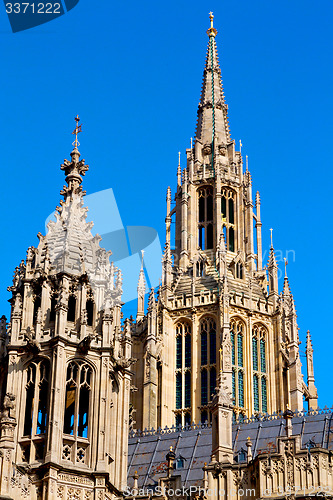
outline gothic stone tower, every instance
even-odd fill
[[[310,360],[308,385],[303,381],[299,351],[299,338],[294,300],[286,276],[282,293],[278,291],[278,269],[272,244],[267,267],[263,268],[262,258],[261,215],[260,197],[258,191],[253,202],[251,175],[247,167],[244,173],[241,151],[235,151],[235,141],[231,139],[215,39],[217,34],[211,14],[211,25],[207,32],[209,38],[194,146],[186,150],[187,164],[182,173],[178,165],[175,207],[171,208],[171,189],[167,189],[166,241],[162,267],[162,281],[156,301],[152,290],[149,299],[148,313],[144,316],[143,299],[145,289],[144,274],[140,275],[138,291],[138,312],[134,342],[134,357],[138,359],[134,383],[138,389],[133,398],[138,429],[211,420],[211,402],[217,383],[217,376],[220,372],[226,393],[232,394],[234,416],[247,415],[284,410],[288,404],[292,410],[303,408],[303,397],[316,407],[317,395],[313,380],[312,347],[310,342],[306,357]],[[175,246],[171,248],[171,217],[175,217]]]
[[[9,289],[12,293],[10,323],[6,334],[2,319],[1,344],[2,363],[7,363],[7,377],[3,372],[3,409],[0,422],[1,433],[0,444],[1,477],[0,494],[7,498],[52,499],[112,499],[126,486],[128,419],[129,405],[131,340],[129,322],[121,329],[121,273],[109,261],[110,253],[99,246],[101,238],[91,234],[92,223],[86,223],[87,209],[83,205],[82,177],[88,169],[77,148],[77,125],[75,142],[70,161],[65,160],[61,168],[66,174],[66,185],[61,192],[64,197],[56,211],[56,220],[49,223],[46,236],[39,235],[39,245],[28,249],[26,258],[15,271],[13,284]]]

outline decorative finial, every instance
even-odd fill
[[[190,140],[191,146],[191,150],[193,147],[193,139],[191,136]]]
[[[181,153],[179,150],[178,155],[179,158],[178,163],[178,167],[180,167],[180,159]]]
[[[78,115],[74,118],[76,122],[76,126],[73,132],[72,131],[72,135],[75,135],[75,140],[72,144],[74,147],[75,148],[77,149],[80,144],[78,141],[78,133],[82,132],[82,124],[79,125],[80,120],[79,115]]]
[[[248,155],[246,155],[246,172],[248,172]]]
[[[287,269],[288,261],[284,256],[285,268],[285,278],[287,278]]]
[[[241,154],[242,145],[242,141],[241,140],[239,142],[240,152]]]
[[[211,24],[210,28],[214,28],[213,23],[214,16],[212,12],[210,12],[209,15],[210,20]]]
[[[141,269],[143,269],[143,265],[144,255],[145,251],[143,250],[141,250]]]
[[[273,230],[274,229],[270,228],[270,234],[271,248],[273,248],[273,240],[272,236]]]
[[[208,36],[212,36],[215,37],[217,33],[217,30],[214,28],[213,23],[214,16],[212,12],[209,13],[210,23],[210,27],[207,31]]]

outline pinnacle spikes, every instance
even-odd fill
[[[206,57],[201,94],[198,110],[198,117],[195,138],[203,144],[210,144],[215,137],[219,143],[226,144],[230,142],[230,136],[227,113],[227,107],[225,101],[220,68],[215,39],[217,31],[213,28],[208,29],[209,39]]]
[[[306,351],[313,350],[312,341],[309,329],[307,332],[306,343]]]

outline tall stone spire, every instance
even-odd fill
[[[202,145],[215,144],[226,144],[230,142],[230,135],[227,114],[228,107],[225,102],[218,56],[215,38],[217,34],[217,30],[213,26],[213,21],[214,15],[210,13],[211,26],[207,31],[209,38],[206,60],[203,77],[203,81],[201,95],[198,108],[198,116],[196,134],[196,141],[199,141]]]
[[[316,409],[318,405],[317,403],[318,397],[317,390],[315,384],[314,372],[313,357],[313,350],[311,337],[310,332],[308,329],[306,340],[306,349],[307,371],[307,377],[308,395],[306,395],[306,400],[307,398],[309,408]]]

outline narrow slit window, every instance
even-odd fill
[[[259,380],[257,375],[254,375],[253,380],[253,386],[254,404],[254,411],[258,411],[260,410],[259,401]]]
[[[216,385],[216,371],[215,367],[212,367],[210,371],[210,393],[209,398],[211,401],[215,393]]]
[[[176,340],[176,368],[181,368],[182,366],[182,337],[181,335],[177,335]]]
[[[51,299],[50,316],[50,322],[54,322],[55,321],[57,301],[57,296],[53,296]]]
[[[182,407],[182,375],[181,373],[177,373],[176,376],[176,409],[181,409]]]
[[[36,368],[34,364],[31,364],[28,368],[27,373],[26,396],[25,422],[24,423],[24,436],[31,435],[32,431],[33,415],[34,402],[35,390]]]
[[[206,331],[202,331],[201,334],[201,365],[207,365],[207,333]]]
[[[187,371],[185,374],[185,408],[189,408],[191,405],[191,373]]]
[[[208,403],[207,383],[208,378],[207,375],[207,370],[205,369],[204,368],[201,372],[201,405],[207,405]]]
[[[94,303],[90,298],[86,303],[87,321],[87,325],[89,326],[93,326],[93,321],[94,307]]]
[[[67,321],[72,322],[76,321],[75,320],[76,314],[76,299],[72,294],[69,298],[68,302]]]
[[[229,229],[229,250],[233,253],[235,248],[234,230],[231,226]]]

